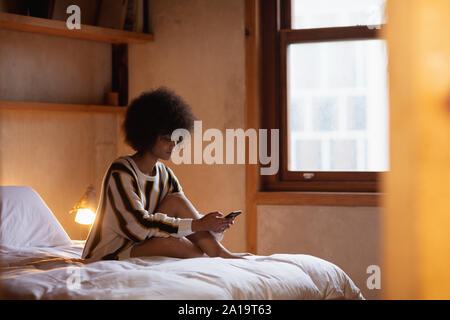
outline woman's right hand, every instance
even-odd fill
[[[224,231],[229,228],[230,224],[232,224],[233,220],[232,218],[222,218],[222,213],[217,211],[216,212],[212,212],[199,219],[194,219],[192,222],[192,226],[191,228],[193,232],[202,231],[211,231],[220,233]]]

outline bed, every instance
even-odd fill
[[[121,261],[100,261],[85,263],[80,258],[84,241],[72,241],[41,197],[31,188],[24,186],[1,186],[0,191],[0,287],[3,299],[97,299],[108,300],[112,299],[193,300],[262,300],[275,299],[279,300],[308,299],[364,299],[360,290],[345,272],[332,263],[310,255],[298,254],[275,254],[268,256],[250,256],[243,259],[204,258],[182,259],[159,257],[132,258]]]

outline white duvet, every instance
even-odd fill
[[[331,263],[313,256],[297,254],[276,254],[269,256],[251,256],[241,259],[204,258],[180,259],[163,257],[133,258],[122,261],[101,261],[85,264],[69,260],[80,258],[84,242],[74,240],[72,245],[49,248],[15,248],[8,246],[0,246],[1,271],[0,282],[4,298],[11,299],[183,299],[191,300],[236,299],[363,299],[361,292],[343,270]],[[56,257],[68,258],[64,262]]]

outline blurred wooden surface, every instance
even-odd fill
[[[387,10],[388,22],[385,35],[388,42],[389,58],[391,125],[391,170],[385,177],[383,185],[387,196],[384,203],[386,209],[383,219],[383,265],[381,269],[384,298],[391,299],[450,299],[450,113],[446,105],[450,94],[450,0],[397,0],[387,2]]]

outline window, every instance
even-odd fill
[[[291,25],[292,29],[302,29],[321,28],[366,25],[376,26],[385,23],[384,8],[386,0],[292,0],[290,3],[290,8],[285,8],[291,11],[285,13],[291,17]]]
[[[379,173],[389,170],[387,64],[386,42],[377,35],[384,20],[384,0],[275,0],[263,1],[261,9],[263,53],[263,122],[266,128],[280,128],[280,172],[275,176],[263,177],[263,188],[266,190],[376,192]]]

